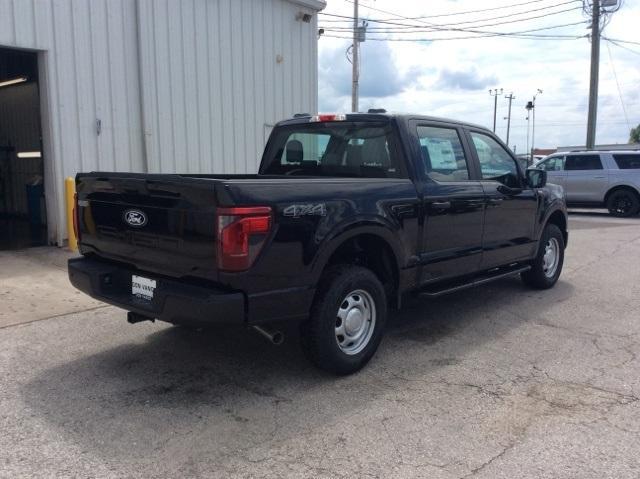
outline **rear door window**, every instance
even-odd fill
[[[425,173],[431,178],[440,182],[463,181],[469,179],[469,171],[466,157],[457,131],[453,128],[449,128],[426,126],[418,126],[417,131],[419,139],[422,159]]]
[[[565,164],[565,170],[569,171],[584,170],[601,170],[603,169],[599,154],[591,154],[589,155],[570,155],[566,157]]]
[[[619,169],[640,169],[640,153],[638,154],[613,154],[613,157]]]
[[[359,122],[327,122],[303,124],[281,127],[274,132],[264,156],[260,174],[279,175],[325,176],[388,178],[406,177],[404,166],[397,153],[397,142],[394,130],[389,123]]]

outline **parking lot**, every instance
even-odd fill
[[[432,300],[412,299],[400,313],[394,313],[382,346],[369,366],[354,376],[338,378],[317,371],[302,358],[293,329],[284,345],[276,348],[251,331],[230,330],[195,332],[161,323],[126,324],[124,311],[92,301],[73,290],[66,280],[66,253],[48,248],[0,254],[0,477],[342,477],[517,478],[523,477],[636,478],[640,476],[640,266],[640,218],[616,219],[595,212],[578,212],[570,216],[570,237],[563,275],[554,289],[540,292],[527,289],[515,278]]]

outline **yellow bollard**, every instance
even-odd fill
[[[74,217],[73,219],[75,204],[75,180],[68,176],[65,180],[65,195],[67,215],[68,246],[70,250],[75,251],[78,249],[77,240],[74,228]]]

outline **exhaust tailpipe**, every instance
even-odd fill
[[[281,331],[275,330],[270,330],[261,326],[255,325],[251,327],[260,334],[266,338],[273,344],[279,346],[284,342],[284,335]]]

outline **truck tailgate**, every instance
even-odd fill
[[[83,254],[94,253],[101,257],[124,262],[137,268],[176,277],[193,277],[215,280],[217,275],[216,267],[215,218],[216,197],[215,190],[216,180],[175,175],[161,175],[113,173],[78,174],[76,181],[78,200],[78,227],[80,231],[80,249]]]

